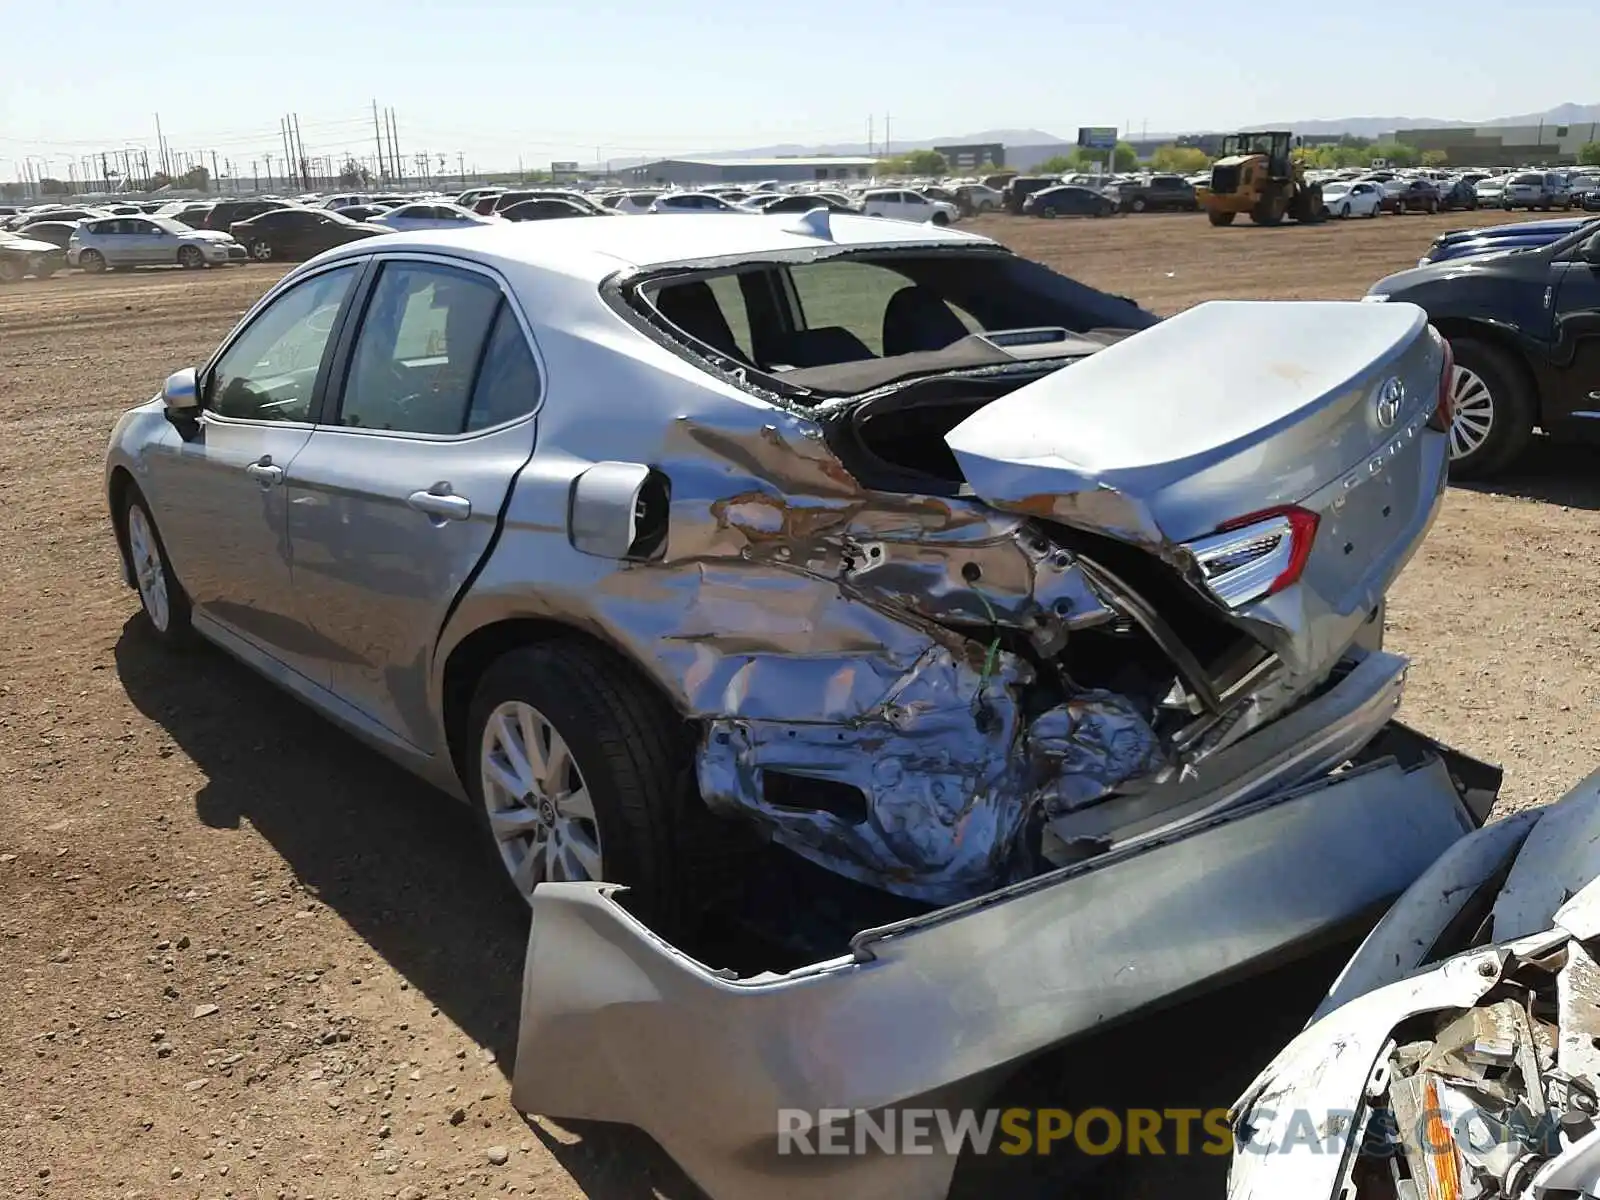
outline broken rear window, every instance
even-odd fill
[[[869,251],[789,262],[780,258],[675,276],[645,285],[641,295],[695,349],[711,351],[728,365],[755,369],[792,387],[824,396],[856,394],[913,376],[1039,360],[1071,355],[1076,336],[1101,330],[1142,330],[1159,319],[1129,300],[1104,293],[1004,251]]]

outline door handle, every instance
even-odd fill
[[[464,520],[471,516],[472,506],[469,498],[451,493],[449,484],[436,484],[432,489],[413,492],[407,498],[408,505],[415,510],[439,519]]]
[[[283,477],[283,469],[266,461],[260,461],[246,466],[245,470],[247,475],[256,480],[264,487],[269,487],[280,482]]]

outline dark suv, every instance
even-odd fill
[[[1198,211],[1200,204],[1194,187],[1185,178],[1169,175],[1157,175],[1146,179],[1127,181],[1111,185],[1107,192],[1116,198],[1122,211],[1138,213],[1148,211]]]
[[[1014,215],[1022,215],[1024,203],[1028,196],[1045,188],[1057,186],[1062,182],[1055,176],[1029,176],[1019,175],[1012,178],[1005,186],[1002,192],[1002,202],[1007,211]]]
[[[301,206],[288,201],[268,199],[227,201],[218,201],[205,216],[199,228],[224,232],[229,232],[234,223],[244,221],[266,212]]]

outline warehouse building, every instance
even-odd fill
[[[876,159],[864,157],[820,156],[800,157],[714,159],[664,159],[625,169],[618,173],[628,184],[684,187],[723,183],[746,184],[770,180],[781,183],[824,182],[862,180],[871,177],[876,166]]]
[[[1575,162],[1580,148],[1590,142],[1600,141],[1600,123],[1586,122],[1572,125],[1474,126],[1398,130],[1394,135],[1395,141],[1422,151],[1443,151],[1450,166],[1517,166],[1527,164],[1570,164]]]

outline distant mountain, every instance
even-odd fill
[[[1478,120],[1425,117],[1352,117],[1253,124],[1255,129],[1286,128],[1299,135],[1328,136],[1343,134],[1366,138],[1381,138],[1401,129],[1436,128],[1469,124],[1489,126],[1550,125],[1580,125],[1600,121],[1600,103],[1583,105],[1567,102],[1543,112]],[[1036,128],[995,129],[944,137],[892,141],[891,149],[897,153],[943,145],[966,145],[992,143],[1035,150],[1048,146],[1069,146],[1076,142]],[[860,156],[884,153],[883,142],[871,147],[865,141],[816,145],[785,143],[734,150],[702,151],[660,156],[709,161],[739,158],[768,158],[823,155]],[[635,165],[651,160],[643,158],[611,159],[613,168]],[[1156,133],[1142,136],[1140,141],[1170,141],[1179,133]],[[1215,130],[1189,130],[1185,133],[1226,132]]]

